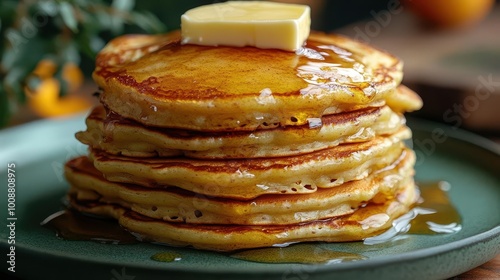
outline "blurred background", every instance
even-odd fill
[[[312,8],[312,29],[328,32],[337,32],[386,50],[398,56],[405,62],[404,83],[419,93],[424,101],[424,108],[414,115],[476,132],[496,141],[500,139],[500,6],[496,0],[356,0],[349,1],[333,0],[289,1],[279,0],[283,2],[306,3]],[[186,0],[182,1],[85,0],[57,1],[53,0],[27,1],[2,0],[0,4],[0,32],[2,40],[0,47],[0,129],[43,118],[62,118],[85,112],[98,101],[92,95],[97,89],[91,79],[95,55],[111,38],[126,33],[159,33],[180,28],[180,15],[192,7],[221,1]]]

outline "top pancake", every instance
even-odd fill
[[[364,44],[338,35],[312,33],[303,48],[295,53],[273,49],[261,49],[250,47],[215,47],[181,44],[179,32],[175,31],[164,35],[125,35],[112,40],[97,56],[94,79],[102,90],[101,102],[110,109],[123,117],[133,119],[145,125],[207,131],[250,130],[288,125],[303,125],[323,115],[385,104],[385,99],[392,95],[402,79],[402,63],[395,57]]]

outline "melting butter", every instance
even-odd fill
[[[181,16],[181,25],[182,43],[212,46],[217,46],[221,45],[238,47],[251,46],[268,49],[272,48],[290,51],[294,51],[300,48],[308,37],[310,32],[310,8],[305,5],[279,3],[259,1],[230,1],[228,2],[211,4],[202,6],[189,10]]]

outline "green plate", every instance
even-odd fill
[[[463,229],[456,234],[433,235],[413,235],[402,241],[391,244],[367,246],[359,242],[319,245],[338,251],[346,251],[364,255],[368,259],[352,262],[318,265],[286,264],[264,264],[235,259],[219,253],[175,248],[151,244],[113,245],[84,241],[64,241],[55,237],[54,232],[40,226],[41,221],[61,208],[61,200],[68,186],[62,176],[62,167],[65,161],[75,156],[86,152],[86,148],[74,139],[74,132],[84,128],[83,115],[72,119],[52,121],[39,121],[0,132],[1,196],[0,206],[1,220],[7,224],[7,163],[15,163],[16,184],[15,273],[3,270],[5,274],[25,279],[148,279],[161,277],[171,279],[199,278],[208,279],[379,279],[441,279],[454,276],[486,262],[500,253],[500,151],[498,146],[477,136],[452,128],[416,120],[408,121],[414,132],[413,146],[417,153],[417,180],[422,182],[444,180],[451,184],[450,197],[463,219]],[[181,253],[182,260],[168,263],[150,260],[151,255],[166,251]],[[4,261],[12,246],[7,243],[10,231],[3,225],[1,231],[0,250]]]

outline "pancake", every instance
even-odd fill
[[[364,179],[345,183],[335,188],[319,189],[315,193],[287,195],[263,195],[251,200],[244,201],[213,197],[182,190],[178,188],[150,189],[130,184],[108,182],[86,157],[79,157],[68,162],[65,167],[66,177],[71,186],[69,192],[77,201],[117,204],[147,217],[173,222],[182,222],[196,224],[272,225],[293,224],[335,217],[348,214],[363,206],[368,201],[383,201],[388,197],[392,197],[412,180],[415,157],[411,150],[405,150],[401,156],[387,168],[373,173]]]
[[[288,225],[234,225],[174,223],[147,217],[116,204],[109,204],[94,202],[80,202],[70,196],[70,202],[73,207],[82,212],[113,217],[125,228],[144,241],[158,242],[176,246],[190,246],[201,249],[220,251],[229,251],[241,249],[274,246],[280,244],[286,244],[298,242],[318,241],[327,242],[341,242],[362,240],[380,233],[392,226],[392,221],[409,210],[419,197],[416,185],[412,182],[401,189],[395,196],[380,203],[371,201],[365,206],[350,214],[338,217]]]
[[[106,179],[114,182],[131,183],[147,187],[156,187],[175,186],[198,193],[213,196],[244,199],[250,199],[262,194],[277,193],[308,193],[313,192],[318,188],[327,188],[337,186],[347,181],[365,178],[369,173],[389,165],[397,159],[403,151],[404,145],[401,140],[409,138],[411,134],[410,130],[405,127],[396,133],[386,137],[377,137],[370,141],[341,145],[331,148],[292,157],[272,158],[262,158],[235,160],[200,160],[181,157],[175,158],[134,158],[112,155],[96,150],[91,150],[90,157],[96,169],[103,173]]]
[[[339,144],[368,141],[376,136],[392,134],[401,129],[405,121],[403,116],[395,113],[388,107],[380,107],[368,108],[355,111],[323,116],[321,120],[321,127],[311,129],[309,125],[282,127],[271,129],[248,132],[233,132],[205,133],[197,131],[146,127],[132,120],[125,119],[111,112],[106,113],[104,107],[98,105],[86,119],[87,130],[76,134],[77,139],[95,149],[99,149],[111,154],[135,157],[150,157],[154,156],[167,157],[180,155],[192,158],[214,159],[219,158],[253,158],[276,157],[296,155],[333,147]]]
[[[404,85],[400,85],[396,93],[387,97],[386,103],[390,108],[396,112],[404,113],[405,112],[410,112],[418,110],[422,108],[423,102],[419,95]]]
[[[313,241],[330,242],[358,241],[385,231],[395,219],[408,212],[420,196],[414,181],[415,153],[405,146],[404,140],[411,138],[411,131],[405,124],[404,113],[420,109],[422,101],[416,93],[401,84],[403,63],[393,55],[341,35],[312,32],[302,47],[295,52],[251,47],[205,46],[182,43],[179,30],[159,35],[123,35],[112,40],[98,53],[93,78],[99,88],[100,103],[86,119],[87,130],[76,133],[77,140],[90,147],[88,155],[75,158],[66,163],[64,172],[70,187],[67,194],[70,206],[80,212],[115,218],[122,227],[145,241],[220,251],[228,251]]]
[[[105,106],[119,115],[149,126],[205,131],[247,131],[281,126],[304,125],[324,115],[374,106],[383,106],[387,97],[393,95],[402,78],[402,62],[394,56],[357,41],[338,35],[312,32],[303,48],[295,53],[273,49],[261,49],[250,47],[210,47],[180,43],[180,33],[176,31],[163,35],[124,35],[113,40],[98,54],[93,78],[101,89],[100,99]]]

